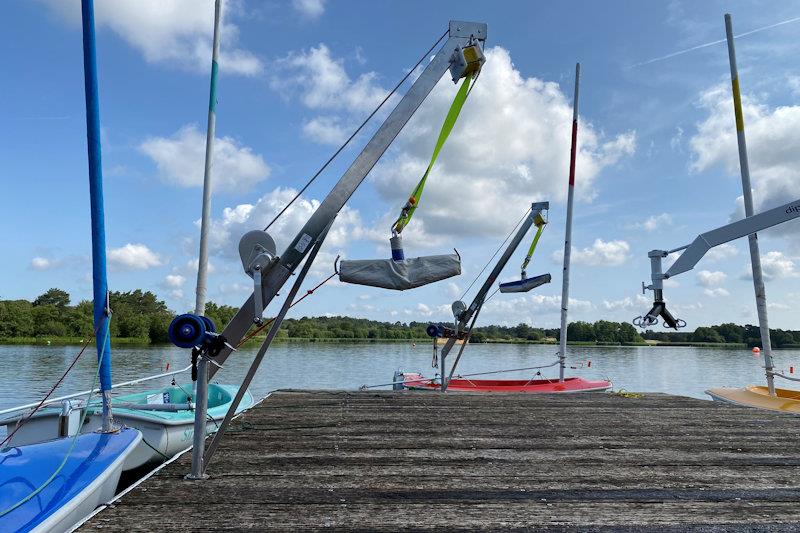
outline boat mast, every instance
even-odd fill
[[[205,313],[206,287],[208,257],[208,237],[211,196],[211,171],[215,133],[216,84],[218,71],[219,39],[221,0],[215,0],[211,74],[204,173],[200,244],[197,277],[195,314],[202,317]],[[186,479],[201,479],[205,478],[203,459],[205,451],[206,424],[208,395],[208,361],[202,353],[198,358],[195,388],[195,432],[193,437],[192,468]]]
[[[195,315],[204,316],[207,290],[208,236],[211,200],[211,171],[215,133],[216,116],[215,112],[216,104],[216,90],[218,67],[219,43],[219,31],[221,0],[215,0],[212,58],[206,144],[203,190],[200,243],[196,290]]]
[[[99,370],[99,376],[102,401],[102,432],[114,431],[111,408],[110,393],[112,387],[111,374],[111,356],[109,327],[110,309],[108,303],[108,288],[106,272],[106,256],[100,126],[99,111],[99,100],[97,76],[93,0],[82,0],[82,15],[87,141],[88,153],[92,242],[93,292],[93,313]]]
[[[754,213],[753,201],[745,134],[739,80],[735,52],[731,15],[726,13],[724,17],[730,66],[737,135],[745,217],[752,217]],[[773,363],[772,359],[770,331],[769,329],[765,289],[757,233],[750,233],[748,239],[757,311],[759,323],[768,391],[771,396],[775,396]]]
[[[569,281],[571,250],[572,225],[574,194],[575,168],[577,145],[578,113],[578,108],[580,73],[580,63],[576,63],[573,103],[573,119],[572,126],[568,192],[563,265],[561,309],[559,360],[559,381],[563,382],[565,378],[565,370],[568,318]]]

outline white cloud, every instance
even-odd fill
[[[179,300],[183,299],[184,295],[184,293],[182,289],[173,289],[168,292],[168,293],[170,297],[171,298],[175,300]]]
[[[326,0],[292,0],[292,4],[293,8],[305,16],[311,18],[318,18],[324,13]]]
[[[163,263],[159,255],[150,250],[146,245],[138,243],[129,243],[119,248],[113,248],[108,251],[107,255],[109,264],[114,268],[121,270],[144,270],[162,265]]]
[[[709,250],[706,255],[705,258],[711,261],[716,261],[730,258],[738,255],[738,249],[732,244],[727,243],[715,247]]]
[[[800,276],[800,272],[797,271],[795,262],[789,257],[778,251],[772,251],[761,255],[761,261],[763,276],[766,281],[789,278],[795,278]],[[742,279],[752,279],[752,272],[751,265],[748,263],[745,268],[745,272],[741,275]]]
[[[243,234],[254,229],[263,229],[272,219],[298,192],[290,188],[277,188],[263,196],[254,204],[244,204],[224,208],[220,218],[212,219],[209,246],[215,253],[238,258],[238,242]],[[319,206],[319,201],[301,196],[268,231],[275,240],[280,254]],[[322,262],[324,253],[327,247],[342,247],[352,238],[357,238],[362,235],[360,219],[358,211],[345,206],[338,216],[327,237],[317,262]],[[334,255],[331,254],[329,264],[332,265]]]
[[[521,323],[543,326],[545,322],[542,318],[543,314],[551,317],[550,322],[554,324],[561,309],[561,295],[544,295],[535,293],[514,297],[502,297],[498,295],[487,302],[481,315],[481,322],[503,325],[515,325]],[[592,303],[588,301],[569,298],[569,307],[572,317],[593,309]]]
[[[783,204],[788,200],[800,196],[800,173],[796,172],[800,165],[800,105],[772,107],[752,96],[744,94],[742,98],[755,211],[760,211]],[[731,176],[739,177],[739,162],[732,100],[729,85],[722,83],[706,91],[701,95],[699,104],[708,114],[706,119],[697,125],[697,133],[689,140],[693,157],[691,169],[700,173],[720,164]],[[796,237],[798,226],[794,223],[779,225],[774,231]],[[738,197],[733,219],[743,218],[742,197]]]
[[[520,217],[532,200],[564,201],[566,194],[565,182],[568,169],[572,115],[571,98],[565,95],[557,83],[524,76],[515,68],[509,52],[500,46],[486,50],[487,62],[429,179],[417,215],[438,233],[447,235],[480,234],[496,236],[505,233],[509,222]],[[393,205],[400,206],[417,183],[428,164],[434,144],[457,88],[445,75],[397,139],[392,155],[379,164],[372,175],[380,194]],[[636,143],[634,132],[607,137],[591,124],[584,121],[579,124],[576,185],[579,198],[590,199],[594,196],[594,185],[601,172],[634,152]]]
[[[708,296],[713,298],[720,297],[725,297],[730,295],[729,291],[720,287],[715,288],[707,288],[703,290],[704,294]]]
[[[200,132],[196,124],[191,124],[183,127],[170,137],[150,137],[140,144],[140,150],[152,159],[158,168],[160,176],[166,181],[184,187],[201,187],[203,183],[206,135]],[[222,190],[246,190],[268,177],[270,170],[261,156],[252,152],[251,148],[242,145],[232,138],[227,136],[215,139],[212,173],[213,186]]]
[[[417,312],[423,316],[428,317],[430,317],[433,313],[429,306],[428,306],[423,303],[418,303],[416,307]]]
[[[303,124],[303,132],[311,139],[318,143],[325,144],[339,145],[347,139],[348,133],[342,125],[337,117],[326,116],[322,116],[311,119]]]
[[[716,271],[702,270],[696,273],[696,279],[698,284],[704,287],[713,287],[721,285],[727,278],[727,274],[721,271]]]
[[[445,286],[445,292],[448,297],[453,298],[457,298],[461,296],[462,292],[459,286],[455,282],[449,281]]]
[[[60,262],[58,260],[50,259],[43,257],[37,256],[32,259],[30,263],[30,268],[34,270],[40,271],[44,271],[53,269],[59,266]]]
[[[270,80],[271,87],[288,97],[298,95],[302,103],[310,109],[354,112],[372,110],[385,96],[387,91],[375,83],[377,76],[376,72],[367,72],[353,80],[345,70],[343,60],[334,58],[329,48],[323,43],[306,51],[293,52],[276,62],[274,73]]]
[[[663,213],[658,215],[653,215],[649,217],[642,223],[637,227],[639,227],[647,231],[653,231],[658,229],[662,229],[666,226],[672,224],[672,216],[667,213]]]
[[[168,274],[164,280],[164,284],[168,287],[175,288],[179,288],[183,286],[187,279],[183,275],[177,274]]]
[[[625,311],[632,310],[637,310],[644,306],[648,306],[652,303],[646,297],[638,293],[634,298],[626,297],[624,299],[611,301],[605,300],[601,304],[603,309],[610,311],[625,310]]]
[[[195,0],[96,0],[95,5],[95,20],[99,27],[106,26],[143,55],[147,62],[161,64],[176,64],[180,67],[203,73],[210,72],[214,9],[213,2],[199,2]],[[236,47],[239,29],[231,20],[244,14],[242,0],[227,0],[223,5],[221,33],[220,68],[222,72],[253,76],[263,69],[259,59],[249,51]],[[78,0],[42,0],[62,18],[80,24],[80,4]]]
[[[625,241],[621,240],[604,241],[597,237],[591,247],[580,249],[573,249],[571,257],[573,263],[594,266],[617,266],[626,262],[629,258],[630,245]],[[553,254],[553,260],[560,263],[563,259],[563,251],[558,251]]]

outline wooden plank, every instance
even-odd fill
[[[182,476],[189,471],[190,454],[181,457],[84,525],[81,531],[154,531],[175,527],[209,529],[359,529],[363,530],[510,529],[537,528],[556,531],[731,530],[793,531],[800,527],[800,450],[797,445],[798,418],[659,393],[630,398],[611,394],[523,395],[399,392],[279,391],[235,421],[208,469],[211,480],[187,483]]]

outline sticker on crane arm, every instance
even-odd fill
[[[308,246],[312,241],[312,237],[309,235],[304,233],[298,241],[294,248],[300,253],[304,253],[308,247]]]

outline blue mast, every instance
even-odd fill
[[[106,256],[100,130],[99,105],[96,60],[93,0],[82,0],[82,18],[86,113],[92,236],[94,322],[96,330],[96,339],[100,384],[103,402],[103,431],[108,431],[112,429],[111,413],[109,392],[111,388],[111,356],[107,299],[108,290],[106,272]]]

